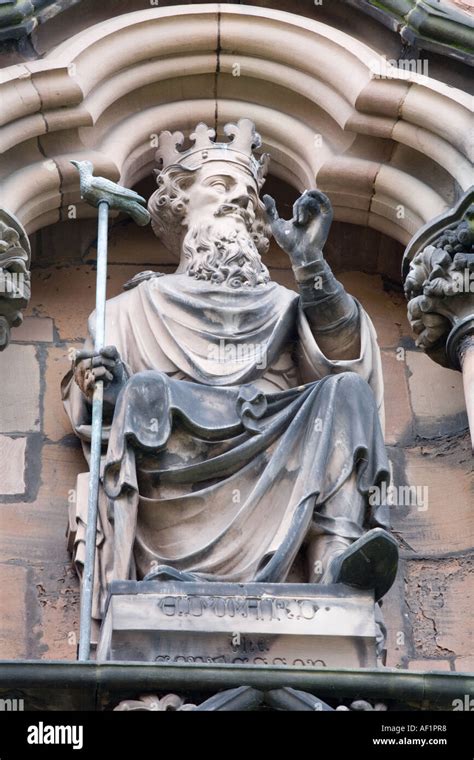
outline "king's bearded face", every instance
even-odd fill
[[[261,259],[252,236],[252,228],[255,222],[259,201],[257,185],[253,177],[243,169],[230,162],[208,162],[197,171],[189,198],[185,223],[187,230],[182,246],[181,264],[179,269],[195,279],[209,281],[215,284],[232,288],[251,287],[268,282],[269,274]]]
[[[180,241],[180,262],[177,272],[186,274],[191,277],[234,289],[264,284],[270,280],[268,270],[262,263],[259,251],[268,246],[268,241],[264,235],[264,220],[256,182],[251,173],[229,161],[212,161],[191,172],[180,181],[179,176],[175,176],[174,187],[179,186],[182,193],[181,202],[183,209],[181,224],[184,234]],[[155,230],[160,237],[165,238],[166,230],[162,213],[156,220]],[[161,205],[159,195],[155,208],[159,212]],[[153,217],[153,203],[150,207]]]

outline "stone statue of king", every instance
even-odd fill
[[[183,151],[183,134],[164,132],[159,137],[157,188],[148,202],[154,232],[180,259],[175,274],[143,272],[128,283],[124,292],[106,303],[106,349],[93,354],[94,312],[89,319],[89,337],[62,383],[64,404],[87,457],[90,449],[91,398],[96,380],[103,379],[105,388],[102,468],[96,548],[94,619],[102,619],[108,583],[117,579],[168,579],[245,582],[285,582],[295,564],[306,568],[304,581],[323,584],[342,583],[372,591],[379,601],[393,583],[397,564],[397,544],[387,530],[387,506],[371,496],[390,476],[383,436],[383,380],[375,330],[366,312],[335,278],[322,253],[332,220],[330,199],[316,189],[304,192],[294,205],[292,220],[281,220],[270,195],[259,200],[269,156],[254,157],[262,142],[249,119],[225,125],[225,142],[215,142],[215,131],[200,122],[191,136],[192,146]],[[268,247],[270,232],[289,258],[299,293],[272,282],[261,257]],[[70,543],[79,572],[83,564],[87,509],[87,486],[82,479],[70,521]]]

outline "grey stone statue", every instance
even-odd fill
[[[148,205],[154,231],[179,259],[175,274],[142,273],[126,284],[124,293],[106,303],[107,348],[98,355],[93,354],[94,314],[89,319],[90,336],[62,384],[65,407],[88,456],[90,437],[90,399],[98,377],[105,381],[102,486],[100,495],[94,616],[101,619],[107,585],[113,579],[170,579],[220,581],[285,581],[297,563],[306,567],[304,580],[326,584],[342,582],[373,591],[377,600],[387,592],[397,571],[397,544],[387,531],[387,507],[368,496],[390,476],[383,438],[383,388],[379,350],[373,325],[359,303],[337,282],[322,252],[331,225],[332,211],[328,197],[316,190],[306,192],[296,201],[291,221],[280,220],[272,197],[259,198],[269,157],[253,157],[261,142],[252,122],[244,119],[224,127],[228,142],[214,142],[214,131],[199,123],[191,137],[192,147],[182,151],[183,134],[161,134],[156,158],[163,164]],[[299,293],[273,282],[260,257],[268,248],[270,229],[281,248],[288,254]],[[81,475],[71,521],[71,544],[79,571],[83,560],[86,518],[86,483]]]

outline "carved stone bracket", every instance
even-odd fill
[[[378,702],[373,704],[365,700],[352,701],[349,705],[340,705],[335,708],[310,693],[287,687],[265,691],[261,691],[248,686],[244,686],[233,689],[225,690],[216,694],[198,705],[185,702],[185,698],[171,693],[161,697],[154,695],[143,695],[135,699],[123,700],[115,707],[114,711],[150,712],[155,711],[253,711],[263,708],[287,711],[386,711],[387,707],[384,703]]]
[[[464,194],[455,207],[423,227],[410,243],[405,252],[403,263],[404,285],[408,303],[408,319],[417,336],[416,344],[428,354],[437,363],[463,372],[464,386],[471,433],[474,439],[474,186]]]
[[[23,321],[22,312],[27,306],[30,296],[30,274],[29,270],[31,255],[29,240],[23,227],[17,218],[4,209],[0,208],[0,352],[6,348],[9,342],[11,328],[19,326]]]
[[[185,698],[171,693],[160,698],[156,695],[143,695],[135,699],[122,700],[114,709],[114,711],[142,712],[165,711],[188,711],[196,709],[196,705],[192,703],[185,703]]]

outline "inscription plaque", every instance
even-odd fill
[[[373,595],[343,585],[235,583],[198,583],[167,581],[121,581],[111,583],[108,601],[97,652],[97,660],[140,661],[163,663],[225,663],[275,665],[302,667],[371,667],[376,666],[374,604]]]

